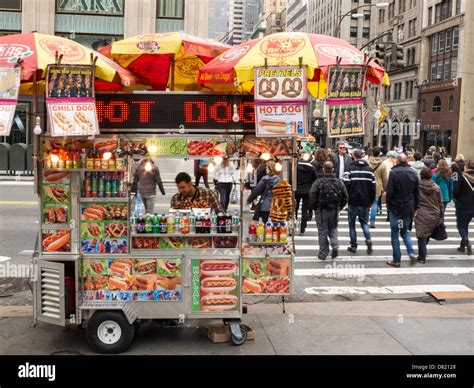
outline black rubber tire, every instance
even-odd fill
[[[233,345],[238,346],[242,345],[246,341],[247,337],[247,331],[243,328],[240,326],[239,325],[242,334],[242,338],[240,339],[234,336],[234,335],[231,331],[231,341]]]
[[[133,340],[135,331],[135,326],[129,323],[124,315],[121,311],[96,311],[87,323],[86,334],[86,339],[92,349],[98,353],[105,354],[117,354],[126,350],[131,344]],[[115,344],[107,344],[101,341],[97,335],[97,331],[100,325],[106,321],[114,321],[120,326],[121,332],[121,337]]]

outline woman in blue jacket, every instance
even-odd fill
[[[436,172],[432,176],[432,180],[439,186],[441,193],[445,212],[447,205],[453,198],[453,179],[451,175],[451,170],[447,162],[443,159],[438,161]]]

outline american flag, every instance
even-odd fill
[[[366,105],[363,105],[363,118],[365,119],[369,112],[369,111]]]

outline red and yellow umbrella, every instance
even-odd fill
[[[346,41],[329,36],[297,32],[286,32],[269,35],[258,39],[248,41],[236,46],[220,55],[199,70],[198,81],[204,84],[240,84],[246,92],[253,88],[254,68],[258,66],[272,66],[285,65],[295,66],[302,65],[306,66],[309,82],[308,87],[314,97],[324,97],[326,93],[326,80],[329,67],[337,65],[344,66],[364,66],[368,58],[364,54]],[[381,83],[388,84],[389,80],[383,68],[376,63],[370,62],[367,68],[366,79],[370,82],[377,84]]]
[[[62,55],[61,64],[91,64],[91,57],[98,57],[95,65],[96,90],[121,90],[123,86],[133,86],[136,82],[135,76],[129,71],[123,68],[101,54],[74,41],[61,37],[36,33],[9,35],[0,37],[0,66],[13,67],[21,60],[21,80],[22,84],[21,93],[26,94],[31,93],[35,76],[38,81],[44,79],[46,67],[55,63],[56,54]],[[44,81],[40,87],[44,87]]]
[[[124,40],[114,42],[99,51],[123,67],[128,69],[140,78],[143,84],[149,85],[154,90],[165,90],[169,86],[171,90],[200,90],[201,86],[196,82],[199,69],[214,58],[232,47],[209,39],[203,39],[180,32],[170,32],[166,33],[155,33],[135,36]]]

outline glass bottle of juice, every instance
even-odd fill
[[[170,234],[174,234],[175,232],[175,217],[173,212],[170,212],[167,219],[167,232]]]
[[[279,241],[281,243],[286,243],[288,238],[288,229],[287,224],[283,222],[283,223],[280,224]]]
[[[189,224],[189,219],[187,215],[183,215],[182,220],[181,233],[184,234],[189,234],[190,229]]]
[[[264,242],[265,238],[265,229],[264,224],[262,218],[260,218],[256,232],[258,242]]]
[[[270,221],[268,221],[265,227],[265,242],[267,243],[271,243],[273,240],[273,230],[272,225]]]

